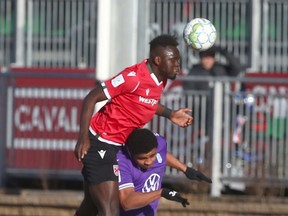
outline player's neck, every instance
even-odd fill
[[[154,68],[153,65],[153,61],[152,63],[149,59],[147,62],[147,66],[150,73],[150,74],[154,74],[158,80],[159,82],[163,81],[162,77],[160,76],[157,70],[153,69]]]

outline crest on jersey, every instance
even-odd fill
[[[118,165],[113,165],[113,169],[115,176],[119,176],[119,170]]]

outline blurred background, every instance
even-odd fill
[[[57,195],[71,198],[81,196],[82,185],[81,166],[75,158],[73,152],[79,128],[79,118],[82,100],[91,88],[99,81],[105,80],[124,68],[142,60],[148,56],[149,42],[154,37],[163,33],[173,34],[178,37],[182,68],[181,74],[174,82],[169,82],[163,94],[162,103],[174,109],[181,107],[191,107],[193,111],[193,125],[188,128],[179,128],[163,118],[154,117],[146,127],[165,136],[168,140],[169,150],[182,161],[212,177],[212,185],[188,182],[182,174],[170,169],[166,170],[165,184],[169,184],[178,189],[196,196],[193,200],[196,204],[185,210],[185,215],[198,211],[197,215],[205,211],[198,202],[208,203],[215,202],[223,203],[223,209],[211,207],[211,215],[242,215],[287,215],[288,210],[282,206],[287,203],[288,187],[288,42],[288,0],[90,0],[0,0],[0,182],[0,188],[11,191],[27,189],[36,189],[43,192],[52,191]],[[202,67],[202,55],[185,44],[182,36],[184,27],[192,18],[201,17],[211,20],[217,31],[217,39],[212,56],[219,69],[208,68],[203,76],[195,68]],[[245,210],[236,207],[229,212],[225,202],[240,203],[248,202],[254,206]],[[1,215],[44,215],[43,211],[30,213],[27,209],[18,214],[6,213]],[[258,213],[255,207],[257,198],[260,204],[262,199],[268,200]],[[81,199],[71,201],[77,204],[62,204],[71,209],[76,208]],[[159,215],[173,215],[173,209],[167,210],[168,214],[161,213],[165,207],[164,202]],[[264,210],[271,203],[278,208]],[[27,191],[25,197],[31,197],[33,193]],[[80,191],[72,195],[68,191]],[[23,201],[22,205],[34,205]],[[58,190],[65,190],[65,195]]]

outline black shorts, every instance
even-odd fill
[[[118,170],[117,153],[121,147],[105,143],[100,141],[94,136],[90,133],[90,140],[91,146],[86,154],[83,159],[83,164],[82,173],[84,180],[90,184],[98,184],[105,181],[118,181]]]

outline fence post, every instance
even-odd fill
[[[221,174],[221,153],[222,149],[221,148],[222,126],[222,114],[223,88],[222,83],[217,81],[214,86],[213,105],[213,129],[212,136],[213,134],[212,141],[213,139],[212,146],[212,179],[211,196],[212,196],[216,197],[221,195],[221,193],[222,185],[220,180]]]
[[[253,0],[252,2],[251,0],[252,6],[252,12],[251,19],[252,17],[251,38],[251,70],[258,71],[260,66],[260,34],[261,20],[260,22],[261,16],[261,4],[260,0]]]
[[[15,54],[16,52],[16,58],[15,65],[19,66],[23,66],[25,62],[25,47],[24,49],[25,43],[25,33],[24,35],[25,27],[25,15],[26,1],[16,1],[17,4],[16,5],[17,18],[16,23],[16,49]]]
[[[5,185],[6,159],[6,153],[5,155],[6,149],[6,129],[7,125],[6,122],[7,116],[6,118],[7,104],[7,80],[8,80],[0,70],[0,134],[1,132],[0,139],[0,188],[4,187]]]

